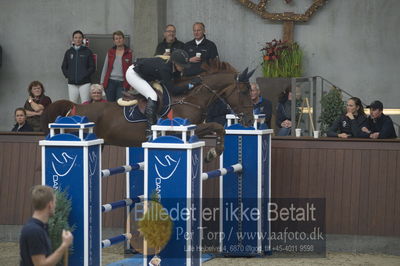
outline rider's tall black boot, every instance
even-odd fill
[[[155,124],[156,122],[156,112],[157,102],[152,100],[153,99],[149,98],[147,100],[147,105],[145,110],[145,114],[147,119],[147,123],[146,136],[149,140],[152,136],[151,126]]]

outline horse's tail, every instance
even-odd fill
[[[66,100],[59,100],[49,105],[43,112],[41,116],[41,130],[46,134],[50,133],[49,132],[48,124],[54,122],[58,116],[66,116],[70,110],[74,107],[74,103],[70,101]]]

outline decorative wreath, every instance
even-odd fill
[[[308,21],[313,14],[321,7],[328,1],[326,0],[314,0],[310,7],[302,14],[297,14],[292,12],[276,13],[271,13],[267,11],[267,5],[270,0],[260,0],[258,4],[254,3],[254,1],[248,0],[235,0],[250,9],[255,13],[261,16],[262,18],[277,21],[275,20],[282,21],[299,21],[304,22]],[[292,2],[292,0],[283,0],[288,4]]]

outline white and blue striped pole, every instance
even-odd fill
[[[102,170],[101,173],[103,178],[113,175],[119,174],[122,173],[126,173],[135,170],[143,170],[144,168],[144,162],[143,162],[132,165],[126,165],[118,167],[106,169]]]
[[[228,167],[215,170],[207,172],[202,173],[202,180],[206,180],[210,178],[213,178],[223,176],[229,173],[242,171],[243,167],[242,164],[238,163]]]
[[[130,233],[125,233],[127,234],[122,234],[108,239],[102,240],[101,244],[102,246],[102,248],[106,248],[121,242],[128,240],[130,240],[132,236]]]
[[[126,199],[102,205],[102,212],[109,212],[116,209],[124,207],[131,206],[141,201],[142,200],[138,197],[134,199],[127,198],[129,199]]]

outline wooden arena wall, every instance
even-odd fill
[[[272,196],[278,198],[326,198],[326,229],[328,234],[374,235],[387,236],[400,236],[400,140],[372,141],[366,140],[341,140],[330,138],[321,138],[316,140],[307,137],[297,138],[288,137],[282,138],[274,137],[272,141]],[[31,133],[17,135],[10,133],[0,133],[0,208],[4,211],[0,217],[0,225],[21,225],[31,216],[31,207],[29,191],[32,186],[41,182],[41,152],[38,142],[44,136]],[[120,174],[102,180],[102,189],[103,203],[124,199],[125,189],[125,175]],[[119,147],[105,146],[102,156],[102,168],[116,167],[125,163],[125,150]],[[124,227],[124,211],[120,209],[103,215],[103,226],[108,227]],[[204,182],[203,198],[217,198],[219,188],[217,179],[211,179]],[[204,165],[205,171],[218,168],[218,160]],[[210,147],[215,139],[206,139],[206,146]]]

